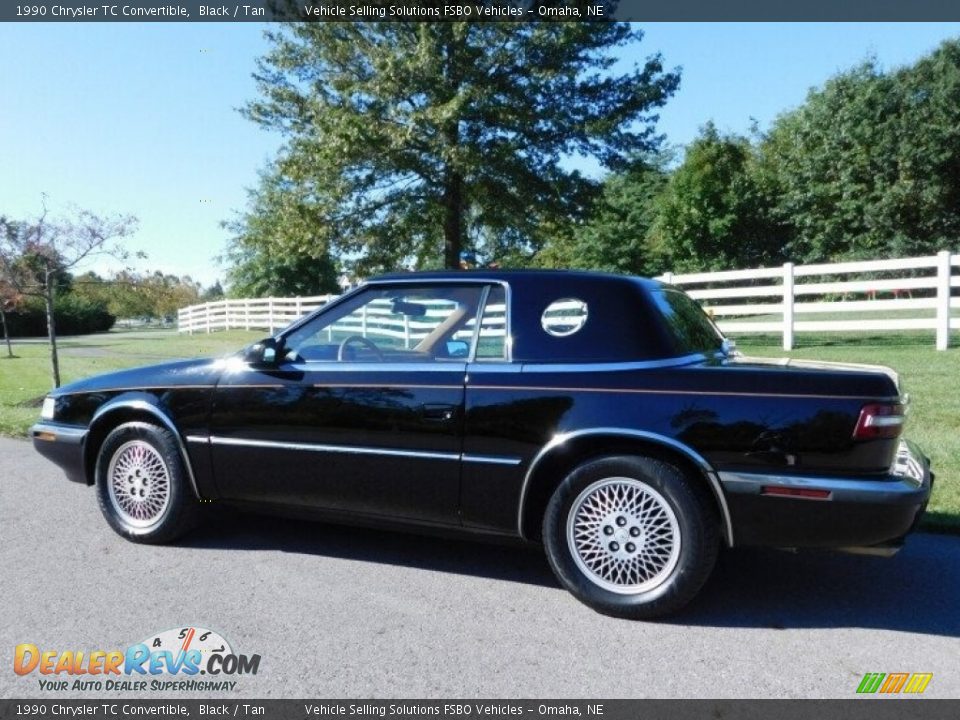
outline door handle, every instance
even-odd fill
[[[440,422],[447,422],[453,419],[456,411],[457,406],[448,404],[425,404],[421,406],[422,408],[422,413],[425,420]]]

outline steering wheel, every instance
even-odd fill
[[[344,361],[345,350],[350,343],[358,343],[363,345],[377,356],[378,361],[384,361],[384,356],[382,352],[372,341],[365,337],[358,335],[351,335],[344,339],[339,345],[337,355],[337,361]]]

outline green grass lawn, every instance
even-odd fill
[[[220,356],[231,353],[264,336],[264,332],[229,331],[209,334],[181,335],[169,330],[119,331],[87,336],[63,339],[58,343],[62,378],[64,384],[78,379],[113,370],[152,364],[169,360],[205,356]],[[42,398],[52,386],[48,346],[42,343],[18,343],[14,341],[14,359],[8,359],[5,345],[0,344],[0,435],[23,437],[30,425],[37,421]]]
[[[739,349],[746,354],[883,364],[900,372],[902,386],[912,399],[906,434],[923,448],[932,460],[938,478],[925,526],[960,533],[960,377],[960,347],[943,352],[934,351],[933,332],[845,335],[834,333],[796,335],[798,348],[787,354],[780,349],[779,335],[745,335],[737,337]],[[230,353],[263,336],[262,332],[233,331],[189,336],[160,330],[127,332],[122,331],[61,340],[61,365],[64,382],[111,370],[188,357],[219,356]],[[47,345],[14,343],[15,359],[6,359],[6,348],[0,345],[0,434],[21,437],[38,417],[40,401],[51,386]],[[954,333],[953,345],[960,345],[960,338]]]

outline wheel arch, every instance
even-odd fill
[[[539,538],[543,513],[553,492],[567,474],[577,466],[593,458],[613,454],[640,454],[659,458],[676,464],[691,476],[700,480],[710,489],[721,523],[721,532],[727,545],[733,547],[734,539],[730,513],[722,487],[715,471],[705,458],[688,446],[672,438],[649,432],[620,428],[593,428],[558,434],[540,450],[528,467],[521,490],[518,514],[518,530],[521,537],[528,540]]]
[[[123,423],[135,421],[140,421],[162,426],[173,434],[186,469],[192,492],[197,499],[202,499],[194,474],[190,458],[182,437],[174,422],[155,402],[151,396],[144,394],[123,395],[112,400],[98,409],[91,419],[84,445],[84,470],[88,485],[95,484],[95,466],[100,448],[111,431]]]

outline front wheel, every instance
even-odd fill
[[[719,525],[708,495],[679,468],[660,459],[638,456],[616,456],[594,460],[577,467],[558,487],[547,506],[543,526],[543,539],[549,561],[560,582],[581,601],[603,614],[632,619],[650,618],[674,612],[689,602],[703,586],[714,567],[719,546]]]
[[[96,485],[100,509],[113,530],[128,540],[141,543],[159,544],[173,541],[193,528],[198,520],[199,504],[189,486],[184,462],[174,435],[168,430],[145,422],[130,422],[119,426],[106,437],[99,451],[96,466]]]

